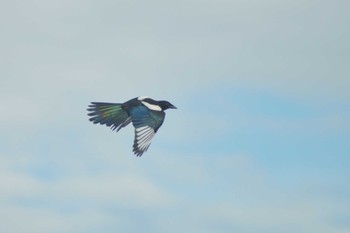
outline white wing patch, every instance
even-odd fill
[[[162,110],[160,106],[148,103],[144,101],[141,101],[143,105],[144,105],[151,110],[157,111],[161,111]]]
[[[141,156],[147,150],[151,143],[152,138],[154,137],[155,133],[153,128],[149,126],[143,126],[135,129],[135,133],[134,150],[137,156]]]
[[[147,96],[140,96],[137,98],[140,102],[141,101],[145,99],[150,98]]]

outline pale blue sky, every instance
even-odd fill
[[[0,113],[0,233],[73,233],[118,232],[271,233],[345,233],[350,232],[350,122],[350,46],[349,15],[350,3],[346,1],[299,0],[165,1],[113,1],[73,0],[53,1],[33,0],[23,1],[15,0],[0,3],[0,96],[3,104]],[[115,134],[106,127],[91,124],[85,114],[89,101],[123,102],[139,95],[148,95],[155,99],[165,99],[177,106],[178,110],[169,110],[163,125],[155,137],[149,150],[139,159],[132,154],[133,130],[130,126]]]

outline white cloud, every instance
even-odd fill
[[[22,6],[11,3],[10,9],[17,11],[18,18],[13,18],[14,14],[4,13],[6,47],[3,48],[7,57],[3,77],[8,77],[6,90],[10,90],[15,94],[32,94],[50,97],[54,92],[56,99],[63,91],[70,98],[87,94],[120,98],[124,96],[155,93],[161,96],[176,96],[178,90],[186,94],[197,88],[222,84],[229,86],[242,86],[261,89],[267,89],[302,98],[313,96],[325,96],[336,99],[349,98],[346,78],[349,71],[344,62],[348,59],[342,52],[349,35],[342,27],[346,13],[341,5],[319,1],[270,1],[262,3],[258,1],[224,1],[218,2],[207,1],[199,3],[195,1],[170,3],[155,1],[144,5],[131,3],[106,1],[96,4],[89,2],[83,2],[49,4],[36,1],[23,10]],[[325,28],[320,25],[330,26]]]
[[[72,199],[76,201],[83,201],[97,203],[104,203],[101,205],[110,205],[114,202],[114,205],[125,205],[129,207],[139,207],[137,208],[148,207],[156,208],[165,204],[172,202],[172,197],[150,180],[140,175],[126,174],[117,175],[116,173],[108,174],[96,175],[89,177],[75,178],[60,181],[52,188],[53,192],[53,196],[57,196],[59,199],[64,198]]]
[[[75,202],[94,203],[94,205],[103,206],[110,204],[117,205],[125,205],[131,207],[148,207],[152,206],[154,208],[172,202],[172,197],[164,191],[163,191],[149,180],[138,176],[136,177],[130,174],[119,176],[115,174],[110,175],[89,177],[64,179],[57,181],[49,182],[41,181],[36,178],[30,176],[30,174],[6,173],[2,173],[0,183],[3,188],[0,194],[3,200],[11,201],[13,199],[22,199],[27,200],[39,198],[44,202],[47,201],[51,202],[55,201],[64,205],[71,200]]]
[[[106,232],[125,231],[131,228],[137,231],[148,225],[148,229],[154,232],[161,231],[178,232],[188,228],[193,232],[231,232],[238,229],[248,232],[293,232],[297,230],[305,233],[311,231],[327,232],[327,230],[338,233],[346,232],[346,226],[332,225],[332,219],[338,218],[339,213],[347,213],[346,209],[341,200],[335,200],[332,195],[309,194],[305,196],[299,185],[287,188],[274,182],[264,168],[250,155],[242,154],[212,155],[188,154],[150,153],[141,158],[127,157],[123,154],[116,155],[112,158],[107,153],[112,150],[107,148],[98,158],[104,164],[102,169],[96,169],[92,174],[89,168],[94,161],[91,157],[71,159],[61,157],[62,162],[51,165],[54,170],[72,169],[69,174],[63,174],[53,179],[46,180],[44,176],[33,175],[30,168],[36,163],[25,163],[18,168],[18,156],[2,156],[0,182],[1,188],[0,199],[6,201],[1,203],[0,214],[3,223],[0,230],[11,233],[20,232],[24,229],[28,232],[89,232],[89,229],[105,229]],[[90,146],[95,147],[99,144],[103,149],[108,143],[98,142]],[[325,193],[317,189],[317,193]],[[73,164],[81,163],[80,167]],[[75,157],[73,153],[68,157]]]
[[[0,230],[3,232],[14,233],[28,232],[29,233],[43,233],[50,232],[57,233],[84,232],[95,232],[96,226],[100,226],[106,228],[114,227],[114,230],[120,230],[125,223],[122,223],[123,219],[118,216],[109,215],[103,212],[94,209],[92,210],[86,209],[82,211],[62,212],[55,211],[51,209],[39,208],[34,208],[11,205],[6,205],[1,208],[0,214],[1,220]]]
[[[328,232],[345,233],[350,229],[332,225],[332,220],[342,213],[348,214],[332,194],[323,200],[313,201],[320,193],[298,199],[290,198],[295,194],[304,195],[295,183],[291,193],[270,177],[267,168],[261,166],[253,155],[226,153],[182,152],[192,143],[203,145],[213,139],[229,139],[231,131],[240,127],[248,129],[257,128],[276,133],[316,133],[348,132],[346,115],[334,113],[300,121],[254,115],[237,108],[223,95],[213,101],[204,95],[200,104],[185,105],[201,93],[221,92],[220,87],[258,89],[316,103],[326,101],[330,103],[349,99],[349,84],[346,48],[349,40],[347,3],[323,1],[176,1],[170,2],[156,1],[137,3],[130,1],[68,1],[52,2],[38,1],[8,1],[0,10],[2,42],[1,46],[0,96],[4,103],[0,111],[1,120],[0,193],[0,232],[32,232],[116,232],[139,231],[158,232],[288,232]],[[132,157],[131,149],[133,133],[131,128],[114,134],[105,127],[92,125],[88,122],[85,109],[90,101],[122,102],[139,95],[146,95],[169,100],[180,108],[175,112],[169,112],[166,120],[149,151],[141,158]],[[203,105],[208,110],[197,111]]]

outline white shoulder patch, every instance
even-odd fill
[[[162,110],[160,106],[148,103],[144,101],[141,101],[141,103],[151,110],[157,111],[161,111]]]
[[[140,96],[137,98],[140,102],[141,101],[145,99],[150,97],[147,96]]]

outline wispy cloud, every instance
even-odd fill
[[[67,1],[51,2],[36,0],[32,1],[7,1],[0,10],[1,36],[0,97],[3,103],[0,112],[0,231],[9,233],[24,232],[213,232],[327,232],[344,233],[349,231],[348,168],[349,108],[348,29],[348,3],[341,1],[200,1],[150,1],[136,3],[132,1]],[[90,101],[122,102],[140,95],[148,95],[156,99],[167,99],[177,106],[178,110],[168,112],[164,124],[157,134],[148,152],[141,159],[132,156],[133,128],[127,128],[115,134],[106,127],[91,124],[86,117],[86,108]]]

